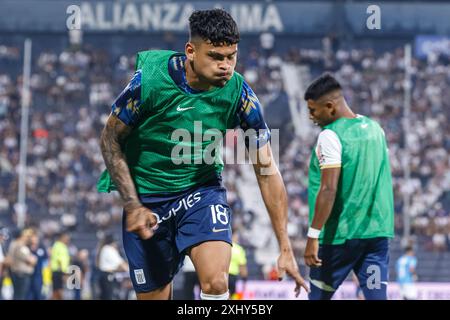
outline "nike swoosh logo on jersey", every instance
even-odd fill
[[[194,109],[196,107],[187,107],[185,108],[178,106],[176,110],[179,112],[185,111],[190,109]]]
[[[368,124],[361,124],[361,128],[365,129],[366,127],[367,129]]]
[[[229,228],[217,229],[215,227],[211,230],[214,232],[218,232],[225,231],[229,230]]]

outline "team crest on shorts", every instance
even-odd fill
[[[137,269],[133,271],[135,272],[134,273],[137,284],[145,284],[146,282],[145,276],[143,270],[144,269]]]

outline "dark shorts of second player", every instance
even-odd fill
[[[143,204],[157,214],[159,223],[154,235],[149,240],[142,240],[134,233],[126,232],[126,220],[125,213],[123,217],[123,243],[130,267],[130,275],[134,288],[137,293],[149,292],[162,287],[170,283],[183,264],[184,259],[187,249],[206,241],[224,241],[231,244],[231,210],[226,201],[226,189],[218,182],[214,182],[177,194],[168,200],[161,197],[140,197]]]
[[[358,279],[360,287],[364,295],[367,300],[385,300],[387,297],[387,283],[389,275],[389,239],[384,237],[378,237],[367,239],[351,239],[340,245],[320,245],[318,255],[322,262],[322,266],[311,268],[310,273],[311,291],[309,295],[309,300],[327,300],[331,299],[335,292],[353,269]]]

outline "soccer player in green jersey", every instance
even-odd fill
[[[138,299],[167,299],[171,297],[172,279],[179,269],[186,254],[191,258],[199,278],[202,299],[228,299],[228,275],[231,253],[231,211],[226,201],[226,192],[221,182],[222,161],[219,153],[210,152],[213,140],[195,140],[196,134],[204,137],[218,132],[223,136],[227,130],[240,126],[243,130],[253,129],[255,133],[245,141],[249,150],[254,149],[258,160],[254,165],[257,180],[281,250],[278,262],[280,277],[289,274],[296,282],[295,292],[299,294],[301,286],[307,288],[298,270],[287,232],[287,196],[281,176],[274,162],[269,142],[270,132],[263,118],[257,97],[241,75],[234,71],[237,57],[239,32],[235,22],[229,14],[222,9],[194,11],[189,19],[190,37],[183,53],[160,50],[138,52],[134,77],[116,100],[101,136],[101,148],[107,169],[98,181],[98,190],[102,192],[118,190],[124,203],[123,236],[124,247],[130,266],[130,274]],[[217,161],[209,162],[202,158],[206,153],[214,155]]]
[[[311,267],[310,274],[311,290],[309,299],[331,299],[334,293],[353,269],[357,276],[362,290],[366,299],[386,299],[389,260],[388,239],[394,236],[393,190],[387,145],[384,132],[378,123],[364,116],[355,114],[346,103],[340,84],[332,75],[327,73],[312,82],[306,91],[304,97],[308,104],[311,120],[323,129],[313,150],[309,170],[309,189],[310,225],[304,257],[306,264]]]

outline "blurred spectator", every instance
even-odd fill
[[[29,247],[31,238],[35,232],[30,229],[25,229],[20,234],[10,245],[8,253],[8,264],[13,285],[14,294],[13,297],[14,300],[25,300],[27,296],[27,293],[30,287],[31,279],[37,259],[32,253]]]
[[[7,232],[5,228],[0,228],[0,300],[3,300],[2,289],[3,282],[5,269],[4,266],[5,257],[4,252],[3,246],[5,241],[7,238]]]
[[[86,274],[88,273],[89,269],[89,253],[87,249],[83,249],[78,251],[77,251],[76,255],[72,261],[72,265],[76,266],[79,268],[80,272],[80,280],[79,278],[80,287],[74,289],[74,300],[81,300],[82,298],[82,291],[83,291],[86,278]]]
[[[359,281],[355,273],[353,271],[352,273],[352,282],[354,283],[355,287],[355,295],[356,299],[361,300],[365,300],[365,298],[362,289],[361,289]]]
[[[54,300],[62,300],[65,286],[64,286],[70,262],[70,258],[68,246],[70,242],[70,237],[67,233],[63,232],[58,235],[57,239],[53,245],[51,251],[50,266],[51,264],[52,278],[53,291],[52,298]]]
[[[41,243],[37,232],[34,232],[30,240],[30,248],[31,252],[36,258],[36,263],[33,273],[31,277],[30,286],[28,290],[27,299],[30,300],[43,300],[44,298],[42,293],[43,285],[43,270],[44,266],[48,263],[48,254],[46,249]]]
[[[181,299],[190,300],[194,300],[196,299],[195,294],[195,287],[198,286],[199,288],[199,282],[198,277],[191,259],[186,254],[182,270],[183,272],[184,277],[183,290],[183,298]]]
[[[231,299],[241,299],[245,291],[246,287],[246,282],[248,277],[248,273],[246,253],[244,248],[239,244],[239,234],[237,230],[234,230],[232,237],[232,250],[230,266],[229,271],[229,291]],[[242,292],[236,292],[236,283],[238,279],[242,280]]]
[[[111,234],[107,234],[102,241],[98,251],[98,268],[100,272],[99,280],[100,288],[100,300],[113,300],[114,296],[114,291],[117,286],[117,282],[115,276],[116,272],[124,271],[128,271],[128,265],[125,261],[120,255],[118,245],[114,238]]]
[[[416,273],[417,261],[413,248],[409,246],[405,248],[405,253],[398,259],[396,264],[397,278],[397,282],[399,283],[402,297],[405,300],[413,300],[417,299],[417,290],[415,284],[418,278]]]
[[[278,281],[278,272],[276,264],[272,264],[272,265],[268,273],[267,274],[266,279],[272,281]]]
[[[268,32],[267,32],[260,34],[260,45],[263,50],[264,55],[265,57],[269,57],[273,52],[273,50],[275,42],[275,38],[273,34]]]

